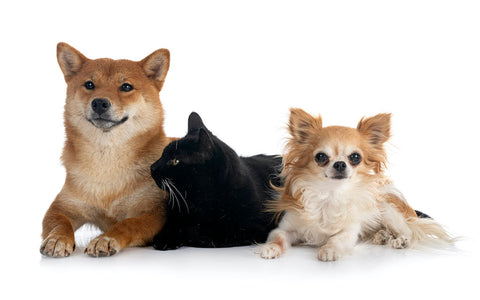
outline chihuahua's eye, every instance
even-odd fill
[[[348,157],[351,164],[354,166],[358,165],[361,161],[362,159],[361,155],[358,153],[355,152],[353,153]]]
[[[172,163],[173,166],[179,165],[178,164],[180,161],[177,159],[172,159],[171,163]]]
[[[89,90],[93,90],[95,87],[94,83],[91,81],[86,81],[84,84],[85,88]]]
[[[128,92],[132,90],[133,90],[133,86],[132,85],[128,83],[125,83],[120,86],[120,91],[124,92]]]
[[[315,155],[315,161],[320,164],[325,165],[327,162],[328,164],[329,159],[327,155],[324,153],[320,152]]]

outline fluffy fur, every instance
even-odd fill
[[[225,247],[245,245],[265,241],[269,232],[275,227],[274,214],[264,211],[266,202],[274,196],[275,192],[269,185],[270,181],[276,181],[277,186],[281,165],[281,158],[277,156],[258,155],[249,157],[240,157],[227,145],[215,136],[206,128],[198,114],[192,113],[189,118],[187,135],[181,139],[173,142],[166,147],[161,158],[152,167],[152,175],[159,186],[168,191],[170,196],[167,208],[167,223],[160,233],[154,238],[154,248],[161,250],[177,249],[182,246],[207,247]]]
[[[64,117],[66,137],[62,158],[66,171],[66,178],[64,186],[46,213],[43,222],[42,242],[40,250],[45,256],[62,257],[68,256],[75,250],[74,231],[87,222],[99,227],[104,233],[90,242],[85,251],[89,256],[106,256],[114,254],[127,246],[137,246],[149,244],[165,222],[164,201],[165,195],[155,184],[150,175],[150,166],[161,154],[164,147],[171,141],[166,136],[163,129],[163,110],[159,97],[169,66],[169,50],[160,49],[138,62],[127,60],[97,59],[91,60],[72,47],[64,43],[59,43],[57,47],[57,58],[67,84],[67,93]]]
[[[284,158],[284,169],[282,173],[286,185],[281,189],[282,195],[278,200],[271,203],[271,210],[278,212],[286,212],[278,227],[270,233],[267,242],[258,249],[262,258],[276,258],[286,251],[292,244],[302,243],[319,247],[318,258],[323,261],[333,261],[349,253],[360,239],[370,241],[376,244],[388,244],[394,248],[407,248],[419,243],[435,242],[439,241],[448,243],[453,242],[451,238],[439,224],[430,218],[419,218],[416,213],[408,204],[404,197],[384,175],[387,159],[384,145],[390,137],[390,114],[381,114],[361,120],[356,128],[336,126],[323,127],[321,116],[315,117],[300,109],[291,109],[291,113],[288,128],[291,137],[287,143]]]

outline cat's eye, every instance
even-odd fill
[[[171,161],[173,166],[179,165],[178,164],[180,161],[177,159],[172,159],[172,161]]]
[[[355,152],[348,156],[350,163],[353,165],[351,166],[355,166],[357,165],[361,162],[362,158],[360,154],[356,152]]]
[[[320,152],[315,155],[315,160],[318,164],[323,165],[327,164],[329,160],[329,158],[325,153],[321,152]]]

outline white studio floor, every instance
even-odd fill
[[[308,247],[296,247],[278,260],[263,260],[253,253],[256,246],[216,249],[182,248],[178,250],[163,252],[150,248],[129,248],[114,256],[105,258],[91,258],[83,254],[84,248],[97,231],[82,228],[76,233],[77,249],[71,257],[64,259],[43,258],[39,253],[24,271],[14,275],[22,277],[25,281],[15,281],[17,286],[7,286],[7,290],[12,288],[20,295],[36,290],[43,296],[54,291],[71,299],[83,299],[87,296],[132,298],[178,296],[182,299],[241,299],[268,296],[284,299],[301,296],[318,297],[331,296],[341,299],[348,297],[357,297],[373,299],[403,299],[407,297],[411,299],[442,297],[454,297],[458,299],[478,299],[479,293],[476,287],[478,280],[478,243],[470,238],[460,242],[456,251],[397,250],[371,245],[358,245],[352,255],[334,263],[324,263],[316,260],[316,250]],[[15,263],[10,259],[9,264]]]

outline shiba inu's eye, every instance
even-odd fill
[[[320,152],[315,155],[315,160],[318,164],[322,165],[326,165],[328,162],[329,161],[329,157],[324,153],[322,152]]]
[[[125,83],[120,86],[120,90],[123,92],[128,92],[132,90],[133,90],[133,86],[132,85],[128,83]]]
[[[354,166],[358,165],[361,161],[362,159],[361,155],[358,153],[355,152],[353,153],[348,157],[351,164]]]
[[[91,81],[86,81],[84,84],[85,88],[89,90],[93,90],[95,87],[94,83]]]

